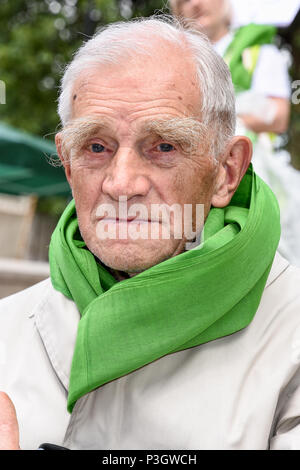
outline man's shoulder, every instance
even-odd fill
[[[300,291],[299,287],[300,277],[300,268],[296,266],[292,265],[283,257],[277,252],[275,257],[273,263],[266,285],[266,290],[274,289],[278,290],[280,285],[285,290],[281,291],[282,299],[288,301],[289,301],[293,298],[300,299]]]
[[[263,322],[277,321],[284,324],[284,329],[296,328],[300,327],[300,268],[292,265],[285,259],[281,255],[277,253],[272,266],[262,298],[260,303],[259,310],[264,315],[258,315]]]
[[[17,301],[21,301],[28,298],[29,299],[34,297],[37,295],[41,295],[41,293],[48,289],[51,284],[51,282],[50,278],[47,278],[31,286],[10,295],[1,299],[0,300],[0,306],[8,305],[9,303]]]
[[[9,320],[16,317],[29,317],[34,311],[38,305],[43,303],[44,299],[52,295],[54,295],[55,291],[52,285],[50,278],[48,278],[34,285],[0,300],[0,324],[4,321]]]

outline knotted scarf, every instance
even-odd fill
[[[74,200],[66,208],[52,236],[49,255],[52,285],[56,289],[75,302],[81,314],[71,368],[68,398],[68,411],[72,411],[74,405],[80,397],[110,381],[125,375],[168,354],[196,346],[236,332],[249,325],[258,308],[280,237],[279,211],[276,199],[267,185],[255,174],[250,166],[229,205],[224,208],[212,208],[205,222],[203,242],[199,246],[160,263],[131,278],[118,282],[87,248],[79,233]]]

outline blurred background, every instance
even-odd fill
[[[63,170],[50,165],[49,161],[55,157],[54,135],[60,127],[56,109],[59,83],[64,67],[71,59],[77,48],[99,28],[107,23],[139,16],[148,16],[156,12],[168,13],[168,2],[160,0],[8,0],[0,0],[0,227],[0,298],[32,284],[48,275],[48,247],[51,234],[59,217],[71,196],[68,186],[65,181]],[[279,25],[276,45],[286,52],[290,65],[291,82],[300,79],[300,13],[288,24]],[[300,122],[300,105],[295,102],[292,106],[289,130],[281,139],[281,146],[289,151],[293,167],[300,170]],[[240,6],[250,3],[238,0]]]

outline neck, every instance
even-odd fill
[[[216,43],[229,33],[229,28],[225,25],[220,29],[219,29],[216,31],[211,33],[209,37],[212,43]]]
[[[116,280],[120,282],[121,281],[129,278],[133,276],[135,274],[128,273],[121,271],[116,270],[108,267],[109,266],[105,266],[106,268],[112,275]]]

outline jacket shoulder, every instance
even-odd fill
[[[280,334],[281,338],[285,333],[290,337],[297,333],[298,337],[300,333],[300,268],[289,264],[285,259],[277,255],[273,264],[271,272],[258,309],[256,317],[262,329],[267,326],[272,329],[271,324],[276,330],[276,334]]]
[[[283,258],[277,255],[270,274],[266,287],[266,291],[272,291],[274,296],[276,292],[278,296],[278,301],[280,298],[282,304],[289,304],[292,302],[300,303],[300,291],[299,287],[300,283],[300,268],[292,265]]]
[[[30,316],[31,313],[41,301],[55,289],[52,286],[50,278],[48,278],[34,285],[0,300],[0,323],[13,316],[17,315],[26,316]]]

